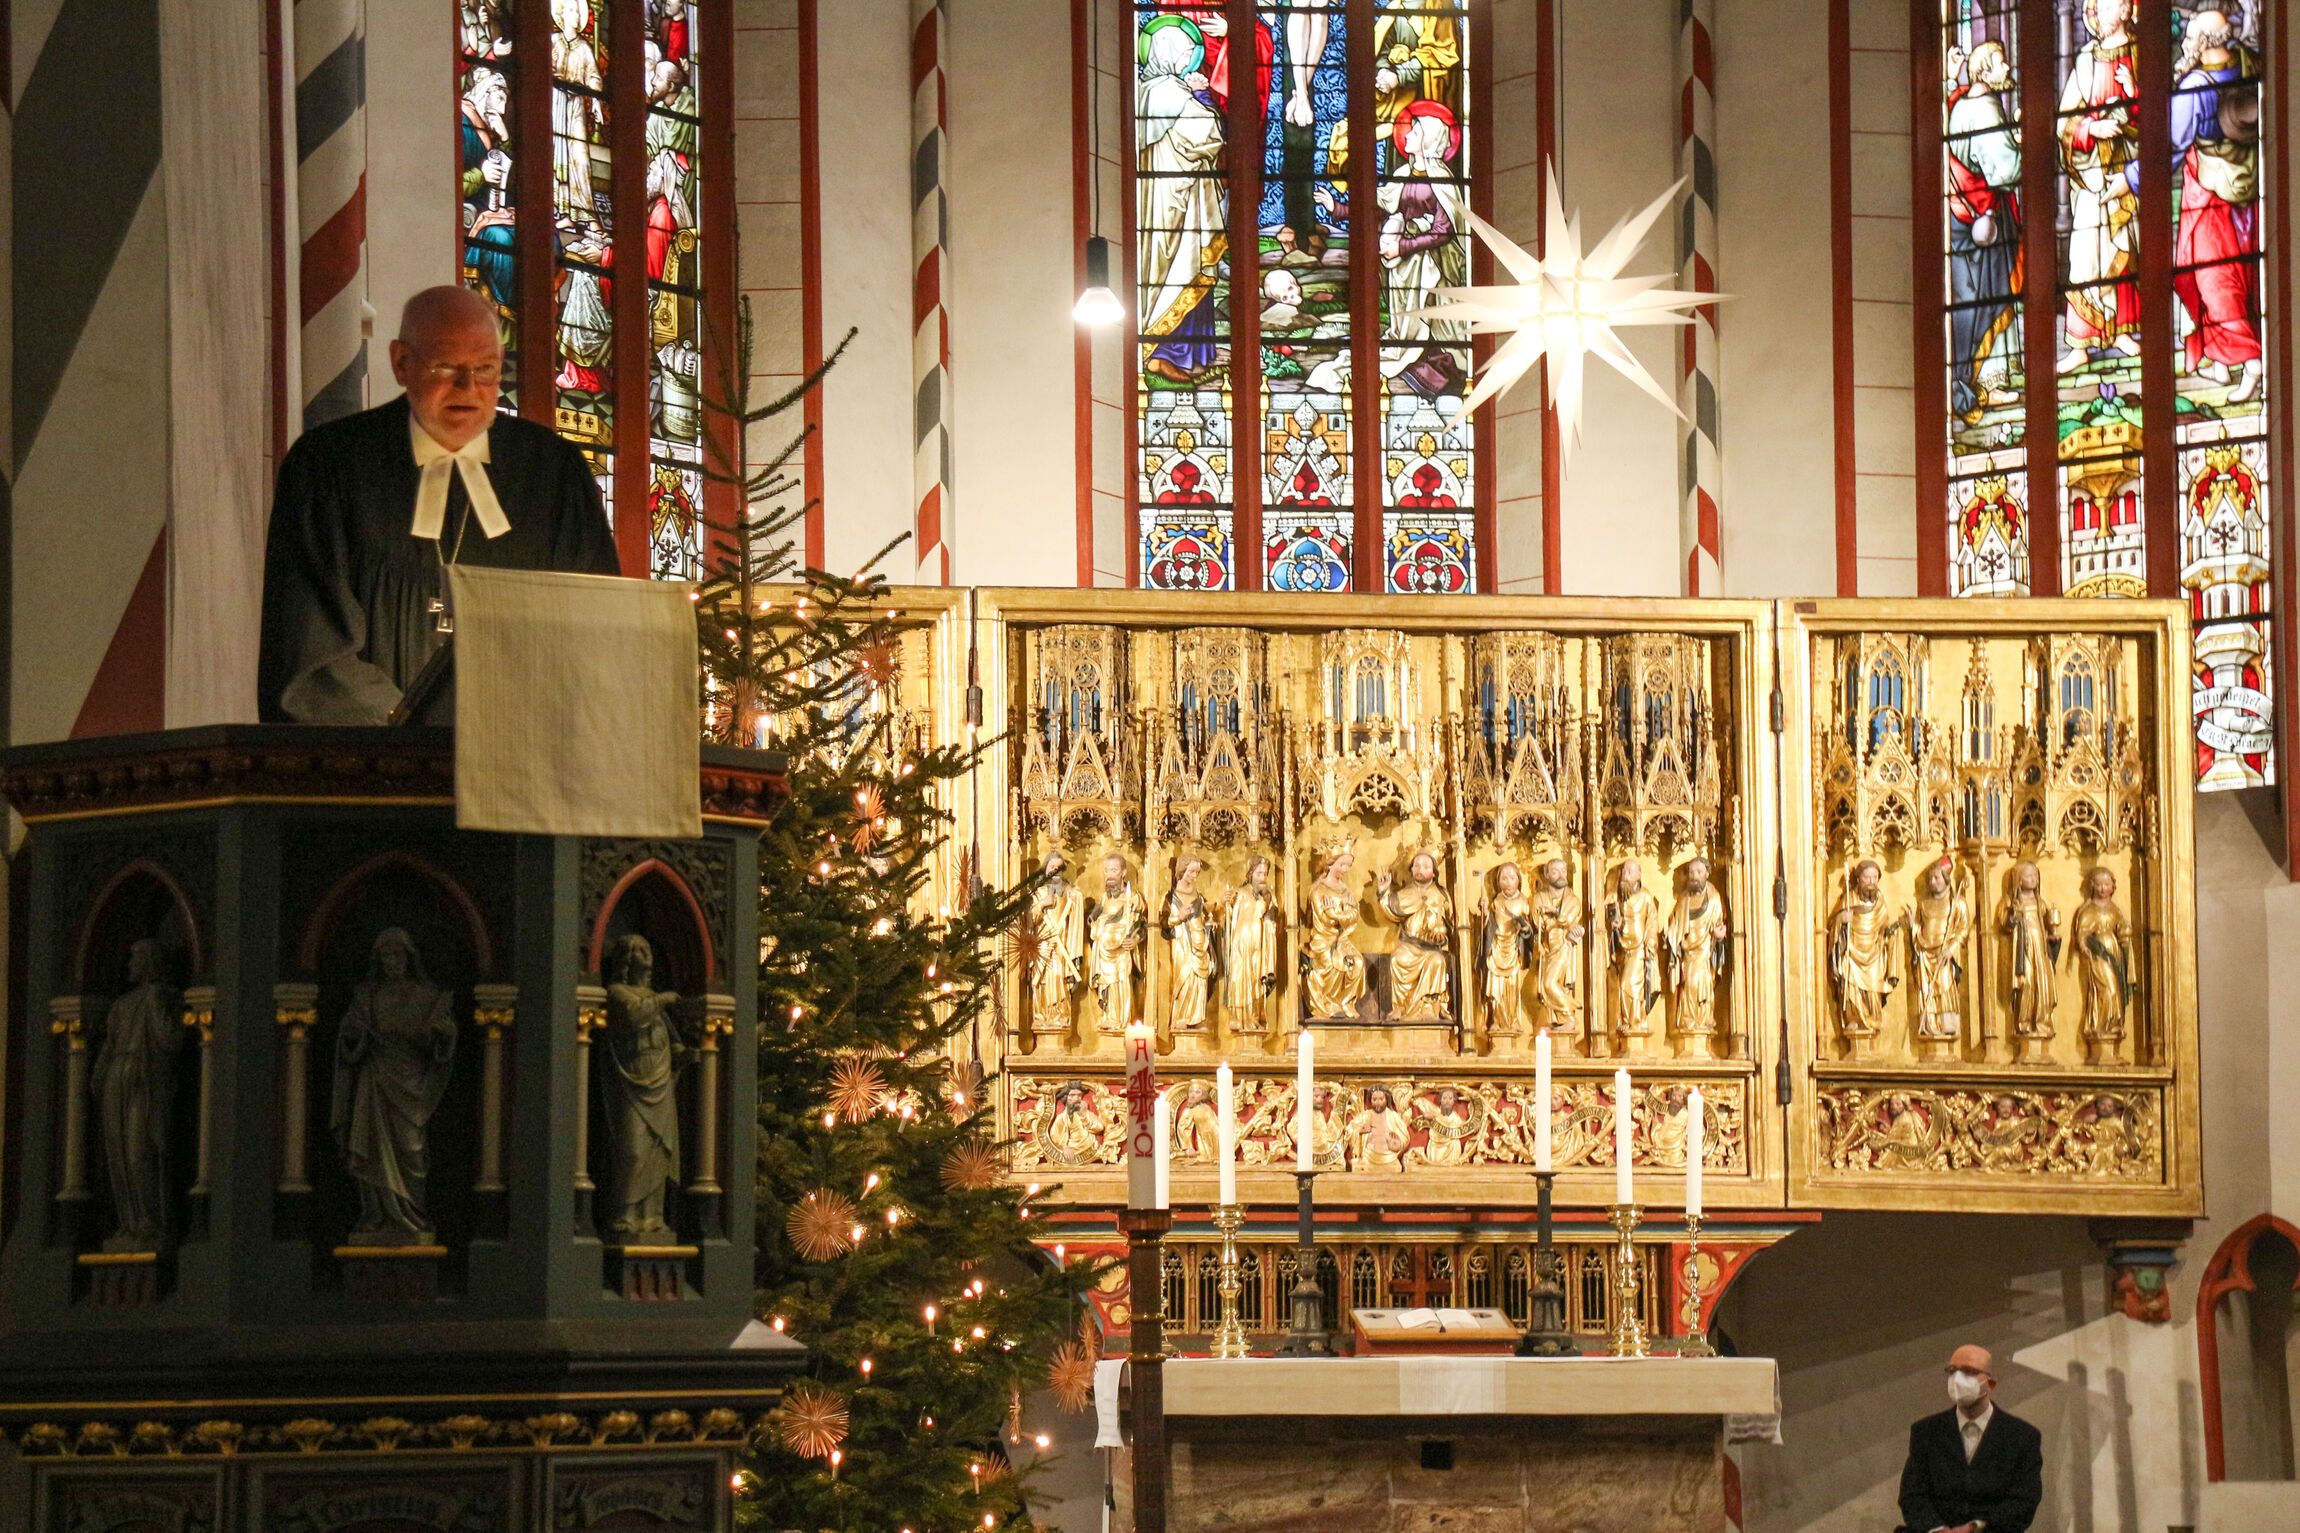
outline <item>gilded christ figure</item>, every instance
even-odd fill
[[[1377,873],[1376,908],[1399,927],[1398,943],[1391,956],[1389,1010],[1392,1020],[1403,1022],[1436,1022],[1452,1020],[1449,944],[1453,926],[1450,898],[1438,883],[1436,857],[1428,851],[1416,851],[1409,863],[1409,882],[1402,888],[1395,887],[1394,875],[1386,868]]]

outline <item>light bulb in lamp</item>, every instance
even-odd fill
[[[1094,327],[1104,327],[1120,323],[1125,317],[1125,310],[1110,285],[1111,243],[1103,237],[1091,236],[1086,243],[1086,283],[1073,308],[1073,317],[1078,323]]]

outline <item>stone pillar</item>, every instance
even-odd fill
[[[213,985],[189,987],[184,993],[183,1026],[197,1031],[198,1062],[198,1095],[195,1109],[196,1141],[194,1181],[189,1191],[193,1197],[204,1198],[210,1194],[215,1092],[214,1027],[217,990]]]
[[[308,982],[285,982],[274,985],[275,1022],[281,1030],[282,1044],[279,1194],[302,1195],[311,1192],[307,1168],[309,1109],[308,1070],[309,1034],[317,1019],[318,985]]]
[[[85,996],[58,996],[51,1000],[51,1033],[65,1039],[62,1161],[55,1200],[60,1203],[84,1205],[90,1196],[86,1176],[86,1123],[89,1062],[85,1029]]]
[[[593,1035],[605,1026],[607,996],[604,986],[584,984],[576,987],[577,1002],[574,1115],[574,1168],[572,1187],[576,1197],[576,1223],[579,1230],[590,1227],[591,1198],[596,1186],[589,1172],[589,1143],[591,1092],[591,1056]]]
[[[480,1193],[504,1193],[503,1169],[504,1089],[504,1039],[515,1022],[517,986],[501,984],[478,984],[473,986],[474,1022],[483,1032],[480,1143],[479,1167],[473,1191]]]

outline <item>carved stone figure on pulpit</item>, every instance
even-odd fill
[[[2077,966],[2086,1006],[2082,1030],[2090,1063],[2120,1063],[2133,1001],[2138,992],[2132,929],[2127,916],[2115,900],[2117,881],[2111,869],[2095,868],[2086,880],[2087,899],[2077,907],[2069,923],[2071,954]]]
[[[1585,914],[1580,896],[1569,886],[1569,867],[1563,858],[1551,858],[1542,865],[1539,885],[1529,905],[1536,949],[1535,1012],[1539,1025],[1551,1033],[1555,1044],[1571,1049],[1583,1029],[1579,990]]]
[[[2046,1063],[2055,1033],[2054,1013],[2057,1000],[2057,967],[2062,946],[2060,914],[2043,899],[2040,868],[2033,861],[2023,860],[2015,864],[2001,922],[2009,947],[2010,1029],[2016,1048],[2016,1063]]]
[[[611,1233],[632,1245],[667,1243],[673,1235],[664,1217],[666,1187],[680,1174],[680,1135],[674,1086],[677,1074],[692,1057],[676,1025],[677,994],[652,988],[652,949],[644,937],[630,933],[611,944],[606,968],[607,1009],[604,1083],[612,1161],[608,1185]]]
[[[1203,1032],[1208,1025],[1218,965],[1218,954],[1213,922],[1213,908],[1197,886],[1205,862],[1194,854],[1184,853],[1175,861],[1174,878],[1158,928],[1169,945],[1170,969],[1165,1033]]]
[[[1450,898],[1437,880],[1437,861],[1431,851],[1415,851],[1408,865],[1409,880],[1403,888],[1396,887],[1393,874],[1387,868],[1378,872],[1376,907],[1401,930],[1389,963],[1389,1016],[1397,1022],[1445,1022],[1453,1017],[1450,967],[1453,920]]]
[[[1268,1031],[1270,1001],[1279,988],[1278,947],[1280,912],[1269,858],[1256,855],[1248,865],[1245,881],[1230,895],[1223,924],[1223,957],[1220,983],[1224,1016],[1234,1034],[1261,1034]]]
[[[1504,861],[1488,873],[1488,890],[1480,913],[1478,952],[1486,1031],[1489,1037],[1518,1037],[1526,1032],[1528,1019],[1526,980],[1534,943],[1533,907],[1522,887],[1522,876],[1515,861]]]
[[[163,976],[163,946],[155,939],[141,939],[130,945],[127,990],[107,1009],[101,1042],[94,1063],[93,1089],[116,1226],[102,1246],[106,1252],[157,1252],[165,1240],[167,1221],[167,1154],[175,1085],[175,1064],[185,1036],[179,995]]]
[[[1355,939],[1359,913],[1359,897],[1347,881],[1355,859],[1351,845],[1344,841],[1323,850],[1318,875],[1308,894],[1308,929],[1303,941],[1301,958],[1308,1017],[1318,1019],[1356,1019],[1367,988],[1365,958]]]
[[[1652,1032],[1651,1010],[1660,999],[1660,953],[1663,919],[1657,898],[1643,887],[1641,866],[1633,857],[1620,865],[1606,908],[1606,923],[1612,959],[1614,987],[1611,1027],[1617,1052],[1624,1055],[1643,1054]]]
[[[1921,1058],[1947,1058],[1962,1036],[1964,948],[1973,927],[1970,904],[1951,857],[1943,855],[1926,868],[1909,927],[1915,975],[1917,1010],[1915,1032]]]
[[[426,1210],[427,1127],[448,1085],[457,1038],[448,991],[431,984],[409,933],[397,927],[382,930],[374,940],[367,975],[355,990],[336,1041],[331,1128],[359,1193],[360,1216],[347,1241],[354,1245],[420,1245],[433,1240],[433,1226]]]
[[[1114,854],[1104,859],[1102,894],[1088,925],[1088,972],[1097,1005],[1097,1026],[1103,1034],[1122,1034],[1140,1013],[1138,992],[1140,951],[1146,922],[1145,901],[1134,886],[1126,860]]]
[[[1684,865],[1685,889],[1673,909],[1663,936],[1676,1000],[1675,1029],[1682,1055],[1692,1058],[1715,1058],[1720,1024],[1717,1007],[1720,981],[1729,957],[1729,921],[1722,896],[1710,882],[1711,866],[1706,857],[1694,856]]]
[[[1072,1024],[1075,999],[1081,983],[1085,940],[1085,900],[1082,891],[1064,876],[1065,863],[1060,854],[1049,854],[1042,865],[1043,881],[1032,896],[1028,918],[1035,940],[1028,977],[1034,1031],[1045,1033],[1066,1033]]]
[[[1865,1057],[1872,1051],[1889,994],[1899,983],[1891,939],[1906,920],[1889,909],[1882,893],[1882,869],[1874,860],[1863,859],[1850,870],[1845,891],[1829,919],[1828,967],[1838,1008],[1841,1033],[1854,1057]]]
[[[1400,1170],[1410,1135],[1408,1123],[1389,1090],[1381,1085],[1367,1088],[1365,1107],[1352,1118],[1348,1133],[1351,1168],[1355,1170]]]

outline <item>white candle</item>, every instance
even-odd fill
[[[1144,1211],[1156,1207],[1157,1149],[1156,1137],[1157,1097],[1152,1036],[1147,1024],[1137,1022],[1129,1026],[1124,1039],[1126,1066],[1125,1106],[1127,1129],[1128,1207]]]
[[[1687,1156],[1685,1198],[1685,1207],[1687,1215],[1697,1217],[1702,1213],[1703,1167],[1705,1136],[1705,1101],[1699,1089],[1695,1088],[1689,1094],[1687,1108]]]
[[[1614,1078],[1614,1114],[1616,1169],[1616,1205],[1633,1204],[1631,1089],[1631,1077],[1625,1066],[1616,1070]]]
[[[1219,1065],[1217,1071],[1219,1202],[1224,1208],[1236,1205],[1235,1147],[1236,1127],[1232,1071],[1226,1062]]]
[[[1314,1108],[1313,1066],[1314,1037],[1305,1027],[1298,1036],[1296,1137],[1297,1143],[1296,1169],[1299,1173],[1314,1170],[1313,1150]]]
[[[1170,1209],[1170,1154],[1171,1132],[1174,1108],[1171,1092],[1160,1092],[1154,1132],[1155,1180],[1155,1208]]]
[[[1537,1035],[1536,1050],[1536,1074],[1535,1169],[1539,1172],[1552,1171],[1553,1131],[1552,1042],[1546,1029]]]

